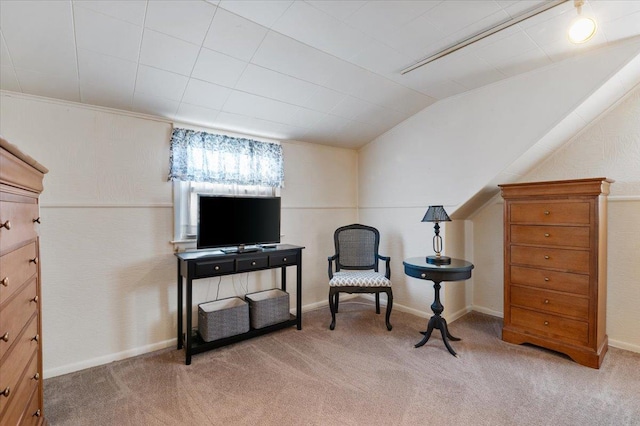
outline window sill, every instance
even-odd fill
[[[171,241],[171,245],[172,243],[174,247],[174,252],[181,252],[189,250],[194,250],[197,248],[195,239],[187,239],[183,240],[177,240]]]

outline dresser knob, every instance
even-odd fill
[[[33,297],[35,298],[30,299],[31,302],[38,303],[39,298],[38,298],[37,294],[36,296]]]
[[[12,229],[11,228],[11,224],[9,220],[6,220],[4,223],[0,224],[0,229],[4,227],[5,228],[8,230]]]
[[[34,263],[36,266],[38,263],[38,257],[36,257],[34,258],[29,260],[29,263]]]
[[[252,264],[250,265],[255,266],[256,264],[256,262],[254,261],[250,263]]]
[[[547,299],[545,299],[544,302],[544,304],[549,304],[549,300]]]
[[[214,269],[215,270],[217,271],[221,268],[219,266],[215,266]]]
[[[549,233],[545,233],[544,235],[545,237],[549,237],[551,235]]]
[[[36,217],[38,218],[31,220],[34,222],[32,223],[36,223],[40,224],[41,223],[40,221],[40,217]]]
[[[39,380],[40,376],[39,373],[36,372],[32,378],[34,380]]]
[[[551,280],[547,277],[544,277],[544,281],[548,281],[547,282]]]
[[[545,216],[546,215],[549,215],[550,213],[550,211],[544,211]]]
[[[4,396],[8,398],[11,392],[11,391],[10,387],[6,387],[0,394],[2,396]]]
[[[545,255],[544,258],[548,260],[550,257],[547,255]]]
[[[8,342],[9,340],[9,332],[6,332],[0,339],[1,340],[5,342]]]
[[[285,261],[286,263],[287,259],[286,256],[285,258],[284,256],[283,261]]]
[[[9,279],[8,277],[4,277],[0,282],[3,286],[8,287],[9,283]]]
[[[544,325],[547,326],[549,325],[549,322],[548,321],[544,321]]]
[[[426,278],[426,274],[424,273],[422,273],[421,276],[421,278]]]
[[[37,334],[30,340],[33,341],[38,342],[39,340],[39,334]]]
[[[33,415],[33,417],[38,417],[38,419],[41,415],[41,411],[39,408]]]

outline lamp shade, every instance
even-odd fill
[[[433,206],[429,206],[427,211],[423,217],[422,222],[436,222],[451,221],[451,220],[442,205],[435,205]]]

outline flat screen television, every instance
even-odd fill
[[[230,251],[235,251],[239,246],[242,251],[246,246],[271,245],[280,243],[280,232],[281,206],[280,197],[264,197],[222,196],[200,194],[198,198],[198,222],[197,249],[226,248]]]

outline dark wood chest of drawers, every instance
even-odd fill
[[[564,353],[580,364],[598,369],[607,350],[606,319],[606,250],[607,198],[611,181],[605,178],[525,183],[500,185],[504,202],[504,311],[503,340],[512,343],[530,343]]]
[[[41,331],[39,240],[37,228],[40,221],[38,197],[42,189],[42,179],[48,170],[0,137],[0,425],[39,425],[46,423],[43,411]]]

